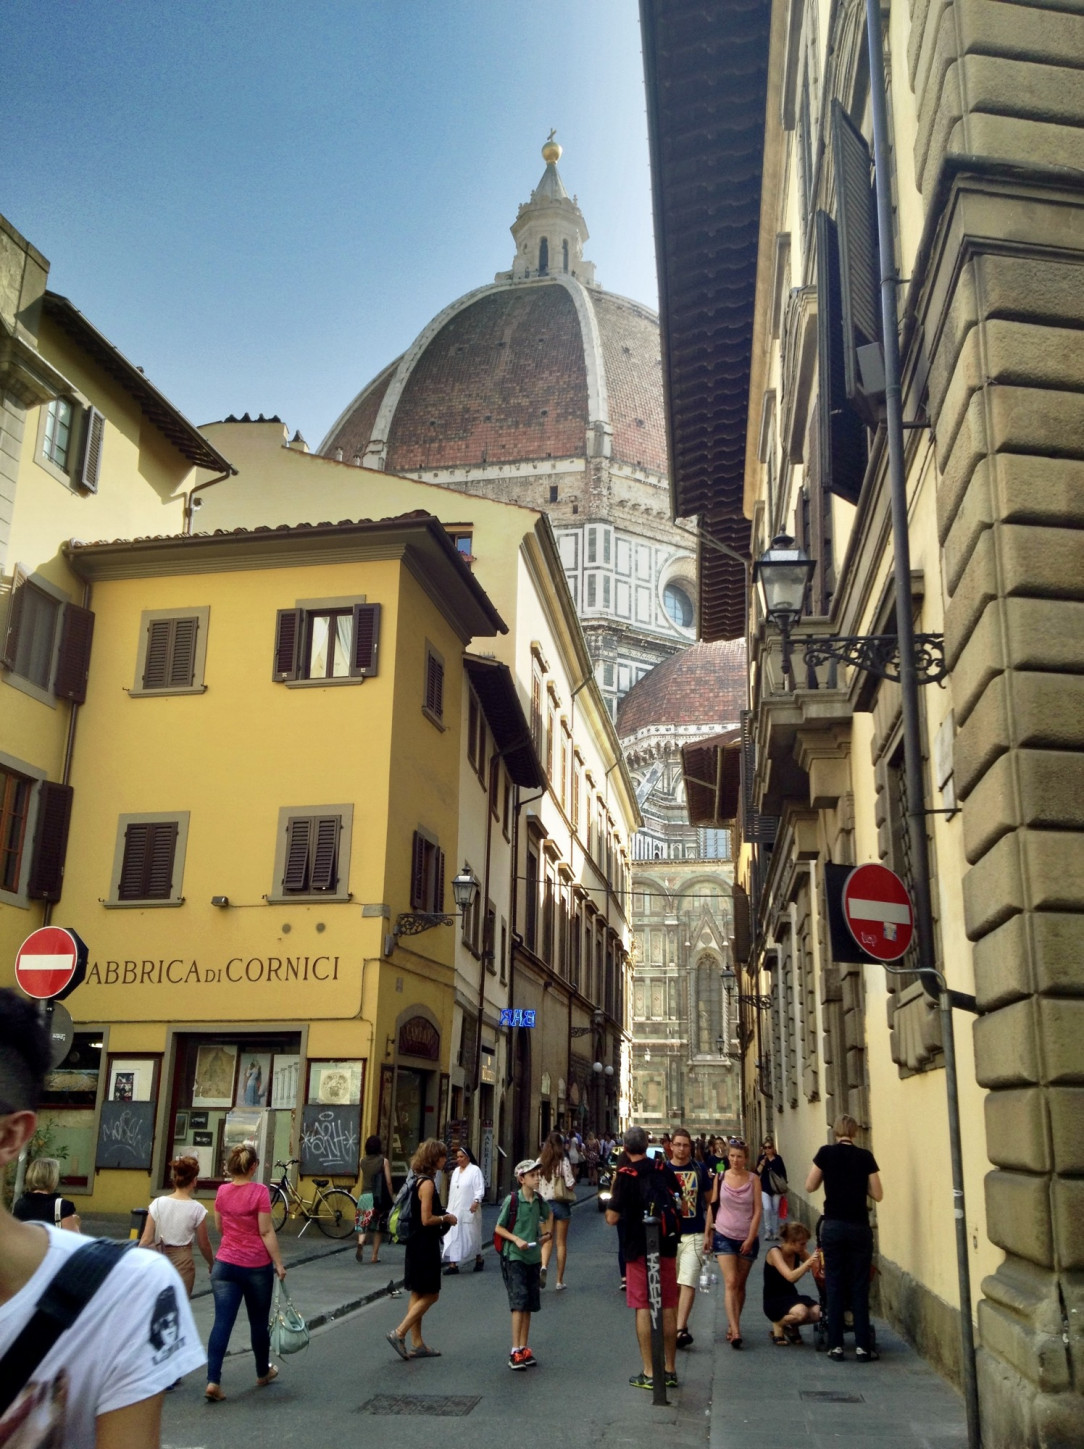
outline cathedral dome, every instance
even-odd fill
[[[641,731],[656,726],[699,726],[714,730],[738,723],[741,713],[747,706],[745,645],[743,640],[694,644],[660,663],[631,688],[618,705],[617,731],[621,740],[628,740]]]
[[[548,460],[600,458],[665,480],[667,466],[658,315],[649,308],[598,288],[582,249],[588,233],[577,202],[568,196],[556,167],[560,148],[551,138],[543,148],[546,172],[510,228],[517,244],[512,269],[443,309],[406,351],[363,388],[336,421],[318,451],[384,471],[411,474],[483,469]]]

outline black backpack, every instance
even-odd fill
[[[667,1168],[664,1160],[660,1158],[655,1163],[653,1169],[647,1172],[640,1172],[635,1165],[619,1168],[618,1172],[636,1179],[644,1214],[658,1218],[660,1228],[660,1240],[665,1243],[667,1239],[677,1239],[680,1234],[681,1215],[677,1196],[667,1177]]]

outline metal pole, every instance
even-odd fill
[[[866,0],[874,161],[886,391],[886,423],[893,546],[896,623],[900,663],[900,686],[908,826],[919,967],[927,992],[937,981],[944,1053],[961,1328],[962,1371],[969,1449],[982,1449],[975,1362],[956,1063],[950,1000],[944,980],[936,970],[922,761],[919,698],[915,657],[903,428],[894,235],[890,179],[890,153],[880,0]]]
[[[644,1220],[646,1247],[646,1269],[651,1329],[653,1404],[664,1406],[668,1404],[665,1381],[665,1358],[662,1304],[661,1273],[660,1228],[658,1219],[645,1213]]]

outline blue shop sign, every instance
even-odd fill
[[[534,1028],[536,1023],[536,1011],[532,1009],[514,1008],[502,1008],[500,1022],[501,1027],[517,1027]]]

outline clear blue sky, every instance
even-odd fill
[[[551,0],[537,7],[501,0],[5,0],[0,5],[0,135],[0,210],[52,263],[50,287],[66,296],[196,424],[242,412],[278,414],[314,447],[355,392],[405,347],[442,307],[512,264],[509,226],[544,170],[539,150],[551,125],[566,150],[559,167],[568,190],[577,194],[592,237],[585,250],[603,287],[657,305],[637,0]]]

